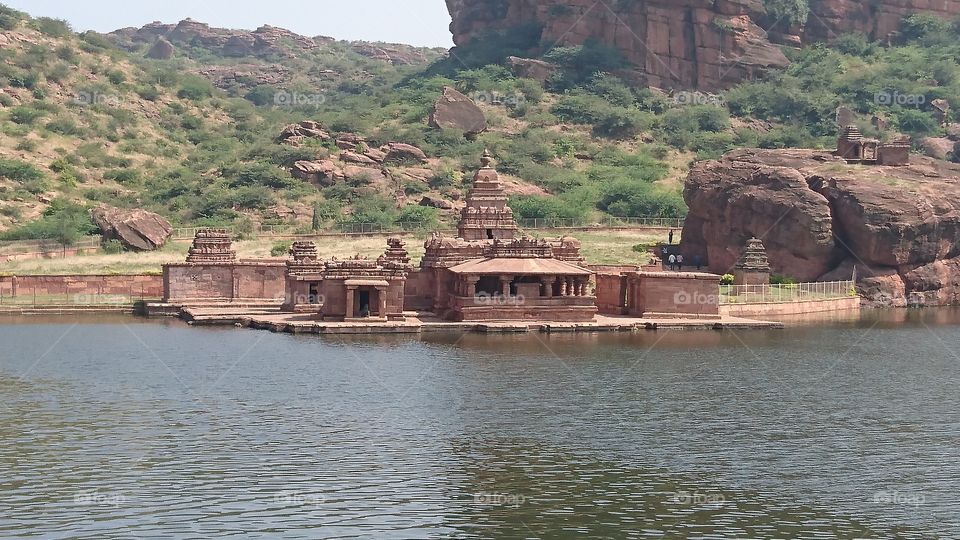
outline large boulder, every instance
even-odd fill
[[[91,210],[91,217],[96,226],[101,230],[102,235],[105,240],[118,240],[127,249],[138,251],[147,251],[159,249],[166,243],[173,231],[172,227],[169,221],[157,214],[141,209],[123,209],[106,206],[101,206]]]
[[[475,135],[486,131],[487,123],[483,112],[469,97],[450,87],[444,87],[442,96],[436,101],[429,118],[429,125],[434,128],[451,129],[459,131],[467,135]]]
[[[317,161],[296,161],[290,171],[293,177],[304,180],[321,187],[327,187],[335,184],[337,180],[341,180],[345,178],[344,172],[336,163],[331,160],[321,160]]]
[[[690,210],[683,236],[685,250],[690,258],[695,254],[710,262],[710,268],[718,273],[729,273],[739,258],[747,241],[754,237],[762,239],[770,258],[780,264],[779,270],[802,280],[813,280],[830,270],[838,261],[839,254],[834,239],[830,209],[826,198],[810,189],[803,175],[795,169],[757,164],[745,164],[733,158],[726,160],[701,162],[695,165],[688,178],[684,195]]]
[[[379,149],[385,154],[384,162],[423,162],[427,161],[427,156],[421,149],[409,144],[396,142],[391,142]]]
[[[712,272],[728,273],[749,237],[756,236],[764,241],[773,271],[803,280],[827,280],[850,279],[856,265],[860,290],[871,302],[884,305],[904,305],[908,303],[956,304],[960,296],[960,165],[912,155],[910,165],[899,167],[850,165],[827,152],[804,150],[763,150],[741,149],[729,153],[718,160],[695,164],[685,184],[684,195],[690,209],[683,233],[683,251],[689,257],[699,255],[708,260]]]
[[[147,53],[147,58],[166,60],[172,58],[175,52],[174,46],[166,39],[160,36]]]

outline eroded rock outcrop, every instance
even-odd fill
[[[123,209],[106,206],[101,206],[91,210],[91,217],[94,223],[101,231],[104,240],[118,240],[125,248],[138,251],[146,251],[158,249],[164,245],[171,235],[173,230],[169,221],[157,214],[141,209]]]
[[[894,167],[850,165],[829,153],[809,150],[767,150],[739,149],[713,161],[700,162],[693,167],[685,185],[684,196],[691,210],[683,232],[683,249],[688,258],[700,254],[713,272],[728,273],[751,236],[764,240],[773,272],[793,276],[802,280],[849,280],[856,265],[862,293],[874,302],[887,305],[926,304],[952,304],[960,301],[960,165],[912,155],[909,166]]]
[[[598,3],[594,0],[446,0],[452,19],[451,29],[456,45],[464,45],[493,31],[508,32],[520,28],[542,29],[532,42],[576,46],[592,40],[620,49],[633,66],[639,79],[653,86],[713,89],[726,87],[766,69],[782,67],[789,63],[779,47],[832,39],[846,33],[860,33],[874,39],[883,39],[898,29],[903,18],[914,13],[933,13],[951,19],[960,12],[960,2],[920,0],[810,0],[811,12],[804,25],[791,27],[790,23],[767,12],[764,0],[642,0]]]
[[[441,97],[435,102],[428,121],[430,127],[455,130],[467,135],[476,135],[487,130],[487,122],[483,112],[472,99],[451,87],[444,87]]]

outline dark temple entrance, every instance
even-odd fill
[[[371,313],[370,305],[371,295],[369,290],[362,290],[358,290],[358,310],[356,315],[359,317],[369,317]]]

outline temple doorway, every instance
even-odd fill
[[[358,291],[357,297],[358,301],[356,316],[361,318],[365,318],[371,315],[370,303],[371,299],[371,291],[362,289]]]

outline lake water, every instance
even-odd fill
[[[128,318],[0,319],[0,536],[74,538],[207,538],[214,537],[347,538],[638,538],[643,537],[764,538],[960,538],[960,311],[870,313],[862,320],[771,331],[641,333],[632,335],[353,337],[294,336],[247,330],[190,328],[178,322]]]

